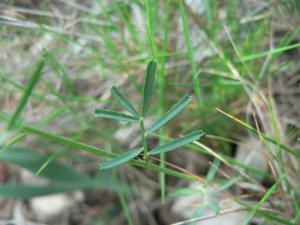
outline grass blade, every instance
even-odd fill
[[[121,182],[116,170],[114,170],[115,179],[116,187],[118,193],[119,199],[121,203],[123,210],[127,219],[128,225],[134,225],[130,212],[128,205],[129,205],[127,201],[126,200],[125,196],[124,191],[122,188]]]
[[[148,64],[146,74],[145,83],[144,81],[143,96],[142,111],[142,115],[144,118],[146,117],[150,107],[153,91],[155,78],[155,74],[157,61],[152,59]]]
[[[123,94],[119,92],[117,88],[113,85],[110,89],[112,94],[113,94],[118,101],[122,104],[122,106],[132,114],[138,118],[139,118],[139,114],[138,113],[132,105],[125,96],[121,95]]]
[[[153,36],[152,25],[152,19],[151,15],[152,15],[150,11],[150,1],[148,0],[146,2],[146,9],[147,19],[146,28],[149,42],[153,58],[156,59],[157,55],[156,44],[155,45],[155,40]]]
[[[139,122],[139,119],[135,117],[125,114],[110,110],[100,109],[95,109],[94,114],[97,117],[107,118],[121,121],[128,122],[132,123]]]
[[[17,107],[15,111],[14,112],[13,116],[12,116],[8,126],[8,130],[11,130],[14,126],[14,125],[20,114],[23,110],[27,103],[27,102],[31,95],[34,88],[39,80],[42,70],[45,64],[45,60],[41,60],[38,65],[30,80],[26,89],[23,96],[19,102]]]
[[[285,51],[292,50],[290,49],[298,48],[300,45],[300,43],[296,43],[298,44],[295,44],[278,48],[276,48],[276,49],[263,52],[255,53],[254,54],[242,57],[242,59],[244,62],[263,57],[270,55],[275,55],[273,54],[281,53]]]
[[[257,129],[238,119],[228,114],[217,108],[215,109],[217,110],[230,118],[239,123],[245,127],[249,130],[257,134],[259,134],[258,133]],[[284,145],[283,145],[279,143],[279,146],[283,149],[287,151],[289,153],[297,157],[298,158],[300,158],[300,154]],[[273,140],[272,138],[261,132],[260,131],[260,135],[265,139],[275,144],[277,144],[276,140]]]
[[[68,192],[83,188],[83,187],[76,186],[68,184],[63,184],[59,183],[61,184],[41,185],[6,185],[0,186],[0,196],[3,196],[9,198],[15,198],[30,199],[36,197],[55,194],[64,192]]]
[[[280,183],[283,177],[281,177],[278,181],[278,182],[273,185],[267,192],[259,202],[253,209],[244,221],[243,224],[244,225],[248,224],[248,223],[250,220],[254,215],[260,206],[270,197],[277,187],[278,185],[278,183]]]
[[[214,158],[213,163],[210,167],[208,172],[206,176],[206,180],[209,182],[211,182],[215,176],[219,167],[221,163],[220,159],[216,158]]]
[[[192,100],[191,96],[185,95],[178,103],[167,112],[157,121],[152,125],[146,133],[147,134],[148,134],[154,131],[166,123],[176,115],[187,106],[190,101]]]
[[[129,161],[132,159],[133,159],[139,155],[143,150],[143,148],[141,147],[139,148],[133,149],[111,160],[100,164],[100,169],[108,169],[119,165]]]
[[[167,143],[164,145],[158,147],[149,152],[149,156],[150,155],[160,154],[161,153],[170,151],[174,149],[182,146],[198,139],[205,134],[202,130],[199,130],[182,137]]]
[[[12,163],[18,166],[26,169],[32,172],[32,173],[36,173],[38,169],[42,166],[45,160],[45,156],[38,152],[30,149],[18,147],[10,147],[5,151],[0,154],[0,160]],[[94,183],[93,179],[79,172],[73,168],[65,165],[57,161],[53,160],[48,165],[40,174],[40,175],[45,177],[56,181],[72,183],[72,184],[79,183],[93,184]]]
[[[42,171],[43,170],[49,165],[49,163],[59,156],[63,151],[69,147],[70,146],[67,145],[63,146],[59,148],[52,154],[47,158],[43,164],[38,170],[36,173],[36,175],[39,175]],[[82,136],[84,132],[82,131],[78,133],[77,133],[73,139],[76,140],[77,140]]]
[[[190,36],[188,23],[187,20],[185,11],[184,6],[183,0],[180,0],[179,3],[180,8],[180,12],[182,20],[184,31],[185,40],[187,48],[187,52],[188,54],[189,60],[191,67],[193,78],[196,79],[197,75],[196,62],[195,64],[193,49],[191,44],[191,40]],[[197,100],[197,101],[201,106],[203,103],[200,87],[196,88],[198,89],[194,89]],[[198,73],[198,77],[199,75],[201,73]]]

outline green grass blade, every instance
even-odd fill
[[[125,114],[110,110],[100,109],[95,109],[94,114],[97,117],[107,118],[121,121],[128,122],[132,123],[139,122],[139,119],[135,117]]]
[[[192,75],[194,78],[195,79],[197,75],[196,62],[195,64],[193,49],[191,43],[191,39],[190,37],[188,24],[185,11],[184,6],[183,0],[180,0],[179,3],[181,16],[183,24],[185,40],[186,43],[189,60],[192,72]],[[197,101],[200,105],[203,104],[200,88],[198,87],[199,88],[195,89],[195,94],[197,98]]]
[[[38,126],[45,124],[55,118],[67,110],[66,109],[65,107],[62,108],[60,108],[47,117],[43,119],[43,120],[38,123]],[[21,140],[29,134],[30,133],[26,132],[20,135],[9,143],[2,147],[0,147],[0,153],[6,150],[10,147],[12,146]]]
[[[228,114],[217,108],[216,108],[217,110],[230,118],[239,123],[245,127],[249,130],[257,134],[258,134],[258,132],[255,128],[240,120]],[[279,146],[286,151],[291,154],[297,157],[298,158],[300,158],[300,154],[297,152],[291,149],[286,146],[279,143]],[[272,138],[261,132],[259,132],[259,133],[264,139],[269,141],[273,143],[273,144],[277,144],[276,140],[273,140]]]
[[[132,105],[125,96],[121,95],[123,94],[119,92],[117,88],[113,85],[110,89],[112,94],[113,94],[118,101],[122,104],[122,106],[132,114],[138,118],[139,118],[139,114],[138,113]]]
[[[267,192],[259,202],[253,209],[244,221],[243,224],[243,225],[247,225],[250,220],[254,215],[260,206],[270,197],[277,187],[278,185],[278,183],[280,183],[283,177],[282,176],[279,180],[278,178],[278,182],[273,185]]]
[[[170,6],[171,0],[167,0],[166,4],[165,17],[165,22],[163,26],[164,32],[164,38],[162,50],[162,54],[159,55],[167,55],[161,59],[161,68],[158,73],[159,73],[157,82],[158,92],[158,101],[157,118],[159,118],[164,114],[165,110],[165,105],[166,97],[164,93],[165,91],[167,80],[165,74],[165,70],[168,52],[168,42],[169,32],[170,10]],[[165,199],[166,187],[165,174],[160,172],[161,199],[162,203],[164,203]],[[159,163],[161,168],[164,168],[165,166],[164,162],[166,159],[165,153],[161,153],[163,154],[160,154],[160,159],[161,161]],[[165,132],[165,128],[161,127],[158,131],[159,134],[164,134]],[[161,145],[165,144],[165,143],[164,139],[159,139],[159,145]],[[159,57],[158,55],[157,58]]]
[[[149,152],[149,156],[150,155],[160,154],[161,153],[170,151],[174,149],[182,146],[198,139],[205,134],[203,131],[199,130],[182,137],[167,143],[164,145],[158,147]]]
[[[42,70],[45,64],[45,60],[44,59],[40,61],[35,71],[30,79],[27,87],[22,98],[21,98],[15,111],[14,112],[8,125],[8,130],[11,130],[14,126],[20,114],[23,110],[27,103],[31,95],[33,90],[40,78]]]
[[[271,55],[279,53],[290,50],[296,48],[300,47],[300,43],[298,43],[296,44],[287,46],[268,51],[258,53],[247,56],[242,57],[242,59],[244,62],[263,57],[270,55]]]
[[[50,155],[40,168],[38,170],[36,173],[36,175],[39,175],[42,171],[43,170],[49,165],[49,163],[59,156],[59,154],[63,152],[63,151],[69,147],[70,146],[67,145],[63,146],[56,150],[54,154]],[[84,133],[84,131],[80,131],[82,132],[77,133],[73,139],[76,140],[80,138]]]
[[[298,193],[297,193],[298,191],[297,190],[293,190],[292,192],[291,190],[291,196],[293,200],[294,206],[296,213],[297,217],[300,218],[300,207],[298,199],[298,195],[297,197]]]
[[[209,182],[211,182],[217,172],[217,170],[219,167],[221,163],[221,162],[218,158],[214,158],[213,163],[213,165],[211,165],[208,172],[206,176],[206,180]]]
[[[196,97],[198,101],[198,103],[200,103],[199,100],[201,99],[200,90],[199,92],[200,88],[199,81],[198,79],[200,75],[202,72],[202,71],[200,68],[197,73],[194,77],[193,88],[194,86],[194,92],[196,95]]]
[[[277,125],[275,116],[273,107],[270,97],[268,97],[268,102],[271,116],[272,122],[273,127],[275,135],[277,148],[278,149],[280,164],[280,166],[282,170],[283,174],[285,174],[284,169],[283,155],[282,152],[280,145],[280,141]]]
[[[139,155],[143,150],[143,148],[141,147],[139,148],[133,149],[111,160],[100,164],[100,169],[108,169],[119,165],[129,161],[133,159]]]
[[[124,193],[124,189],[123,191],[120,180],[116,170],[114,171],[115,177],[115,181],[118,194],[120,201],[126,217],[127,221],[129,225],[134,225],[130,212],[129,207],[128,209],[128,204],[125,197]]]
[[[152,18],[150,10],[150,4],[149,0],[147,0],[146,3],[147,20],[146,26],[148,38],[150,45],[151,50],[153,58],[156,59],[157,55],[156,44],[155,45],[155,40],[153,36],[152,25],[152,21],[151,17]]]
[[[71,94],[76,95],[76,92],[74,88],[72,80],[69,77],[63,66],[57,58],[52,54],[45,49],[43,49],[43,50],[45,54],[48,58],[57,74],[62,80],[66,88]]]
[[[59,183],[60,184],[42,185],[20,185],[22,184],[6,185],[0,186],[0,196],[3,196],[9,198],[15,198],[30,199],[36,197],[44,196],[49,195],[65,192],[75,191],[76,190],[84,188],[85,184],[84,183],[76,185]]]
[[[187,106],[192,99],[191,96],[185,95],[182,99],[167,112],[158,120],[152,125],[146,133],[147,134],[148,134],[156,130],[166,123],[175,116],[182,110]]]
[[[157,61],[152,59],[148,64],[146,74],[146,76],[143,89],[143,96],[142,111],[142,115],[144,118],[146,117],[149,110],[153,93],[154,84],[155,80],[155,74]]]
[[[38,172],[37,171],[43,164],[45,160],[45,156],[38,152],[30,149],[18,147],[11,147],[0,154],[0,160],[12,163],[28,170],[34,173]],[[93,179],[79,172],[73,168],[66,165],[57,161],[51,161],[48,165],[40,174],[40,175],[53,180],[62,182],[75,183],[79,183],[83,182],[89,184],[93,183]]]
[[[295,223],[285,219],[277,216],[270,212],[269,214],[269,212],[258,209],[257,209],[256,213],[260,216],[264,218],[269,222],[273,224],[278,224],[273,222],[276,221],[280,222],[279,224],[290,225],[295,225]],[[250,210],[252,210],[256,207],[253,207],[243,202],[238,199],[234,199],[235,201],[244,206]],[[273,220],[275,221],[272,221]]]

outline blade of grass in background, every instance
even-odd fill
[[[44,155],[36,151],[27,148],[17,147],[11,147],[4,152],[0,153],[0,159],[14,164],[26,169],[32,172],[32,173],[36,173],[39,169],[44,163],[45,159]],[[74,183],[72,184],[81,183],[85,183],[89,186],[94,181],[89,177],[79,172],[72,167],[69,167],[57,161],[51,161],[48,165],[40,174],[40,175],[45,177],[56,181]]]
[[[252,210],[245,220],[244,219],[243,225],[247,225],[248,224],[250,220],[254,215],[257,211],[260,206],[272,195],[276,188],[277,188],[278,184],[279,183],[280,183],[283,177],[281,177],[280,179],[279,177],[278,183],[276,183],[271,187],[259,202]]]
[[[133,42],[137,44],[139,46],[139,50],[140,52],[144,52],[144,48],[139,39],[136,30],[135,31],[134,26],[130,20],[131,19],[126,19],[130,17],[129,15],[124,15],[123,16],[123,11],[124,13],[125,14],[127,14],[127,10],[123,10],[122,12],[119,7],[119,3],[118,5],[115,0],[112,1],[114,7],[122,20],[125,24],[134,40]]]
[[[245,127],[249,130],[257,134],[258,134],[258,131],[253,127],[232,116],[228,114],[217,108],[215,108],[219,111],[230,118],[239,123]],[[300,154],[291,149],[284,145],[280,144],[279,145],[280,147],[285,150],[289,153],[297,157],[298,158],[300,158]],[[275,140],[263,133],[260,133],[263,138],[275,144],[277,144],[276,140]]]
[[[161,118],[161,116],[165,113],[166,109],[165,101],[166,102],[164,91],[165,93],[166,89],[166,85],[167,79],[166,81],[165,71],[166,61],[168,54],[167,50],[168,48],[169,23],[170,7],[171,0],[167,0],[166,5],[164,26],[163,24],[164,35],[162,51],[160,55],[164,55],[166,56],[161,58],[161,66],[158,70],[157,82],[158,94],[158,101],[157,118]],[[162,203],[164,203],[165,199],[165,186],[166,188],[165,179],[165,173],[160,172],[160,176],[161,198]],[[160,160],[159,164],[161,168],[165,168],[165,164],[164,163],[166,159],[165,155],[167,154],[161,152],[160,156]],[[161,135],[165,134],[166,129],[164,128],[166,127],[160,127],[158,131]],[[159,139],[159,146],[164,145],[165,143],[164,139]]]
[[[270,98],[269,96],[268,100],[271,117],[276,140],[276,142],[278,153],[279,161],[278,159],[280,169],[282,173],[282,174],[286,175],[285,168],[284,160],[283,157],[283,153],[280,144],[280,139],[277,126],[276,119],[272,103]],[[284,176],[285,188],[287,188],[287,191],[290,192],[292,187],[288,180],[286,176]]]
[[[150,1],[148,0],[146,2],[147,21],[147,22],[146,26],[148,38],[151,49],[153,59],[156,60],[157,56],[157,50],[155,42],[155,39],[153,35],[152,24],[152,17],[150,7]]]
[[[55,56],[45,49],[43,49],[44,52],[48,58],[51,63],[53,68],[58,76],[63,81],[64,85],[70,94],[75,95],[76,95],[76,91],[74,89],[72,81],[69,77],[64,68],[61,64],[56,58]]]
[[[49,122],[55,118],[59,116],[66,111],[66,108],[64,107],[62,108],[60,108],[47,117],[42,120],[42,121],[37,124],[37,126],[41,126]],[[26,132],[20,135],[9,143],[4,146],[0,148],[0,153],[6,150],[10,147],[12,146],[21,140],[29,134],[30,133]]]
[[[192,75],[194,79],[197,75],[196,63],[195,63],[193,50],[191,42],[191,40],[189,32],[189,27],[187,21],[186,13],[185,12],[183,0],[179,0],[180,11],[183,25],[184,31],[185,40],[187,48],[188,58],[189,56],[189,62],[191,67]],[[199,106],[203,106],[203,102],[200,87],[198,87],[195,91],[195,93]]]
[[[91,29],[95,31],[103,40],[105,48],[108,50],[106,54],[102,53],[101,49],[92,48],[99,57],[98,61],[100,61],[104,65],[107,63],[114,62],[114,66],[110,69],[115,73],[126,72],[129,79],[139,93],[143,92],[142,90],[134,77],[130,72],[127,66],[128,65],[124,65],[124,61],[126,61],[128,57],[124,52],[122,48],[117,44],[115,39],[111,37],[114,35],[111,33],[115,32],[119,33],[120,37],[124,35],[120,27],[115,21],[112,17],[114,18],[113,12],[115,10],[108,10],[104,5],[102,1],[98,0],[101,9],[106,19],[110,24],[107,26],[100,26],[97,24],[92,24],[91,26],[87,26],[86,31],[87,33]],[[122,45],[125,45],[126,52],[131,53],[131,49],[133,48],[132,44],[128,43],[128,41],[123,39],[122,41]],[[120,17],[125,21],[122,21],[126,24],[133,22],[127,20],[130,18]],[[116,10],[119,10],[118,14],[123,16],[118,5],[114,2],[113,4],[117,6]],[[134,46],[134,50],[138,47]],[[137,42],[132,42],[135,43]]]
[[[26,89],[24,93],[22,98],[19,101],[16,109],[14,112],[8,125],[8,128],[9,132],[13,127],[14,129],[15,124],[17,121],[20,115],[27,103],[31,95],[34,88],[39,80],[42,73],[42,70],[45,64],[45,59],[42,59],[39,63],[31,77],[29,81]]]
[[[259,58],[264,57],[266,56],[275,54],[290,50],[296,48],[300,47],[300,43],[299,43],[279,48],[277,48],[273,50],[263,52],[255,53],[254,54],[242,57],[243,61],[248,61]]]
[[[117,171],[118,170],[114,169],[114,175],[115,179],[114,180],[116,184],[118,195],[123,209],[127,220],[128,224],[133,225],[134,225],[130,212],[129,207],[128,209],[128,204],[125,197],[124,192],[122,189],[120,182],[120,179],[117,173]]]
[[[36,197],[44,196],[49,195],[61,193],[74,191],[79,189],[86,188],[86,185],[82,184],[78,185],[74,185],[69,183],[58,183],[60,184],[34,185],[25,185],[21,184],[7,185],[0,186],[0,196],[6,197],[9,198],[15,198],[30,199]]]
[[[63,151],[69,147],[70,146],[64,145],[66,146],[63,146],[57,149],[52,155],[48,157],[46,161],[42,164],[40,168],[37,170],[36,175],[39,175],[49,164],[49,163],[59,156]],[[74,138],[73,139],[73,140],[77,140],[83,135],[85,131],[84,130],[76,134]]]

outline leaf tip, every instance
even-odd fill
[[[104,169],[102,164],[100,162],[99,164],[99,170],[103,170]]]

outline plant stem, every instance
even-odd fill
[[[147,141],[146,136],[147,136],[145,130],[143,120],[144,122],[144,118],[142,117],[141,116],[139,120],[140,124],[141,131],[142,137],[143,147],[143,151],[145,156],[149,156],[148,155]]]

